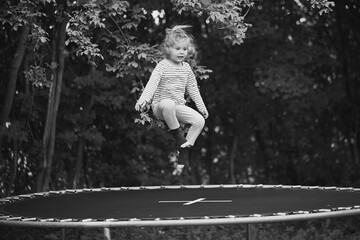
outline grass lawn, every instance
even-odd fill
[[[315,220],[259,224],[251,224],[251,231],[252,239],[263,240],[308,240],[312,239],[337,240],[360,240],[360,216]],[[222,225],[218,226],[197,226],[175,227],[135,227],[117,228],[111,229],[111,236],[113,240],[128,239],[148,240],[152,239],[161,240],[184,239],[193,240],[208,239],[225,240],[232,239],[243,240],[247,239],[247,225]],[[27,228],[0,226],[0,240],[40,240],[38,239],[53,240],[62,239],[62,233],[61,229]],[[94,239],[99,240],[104,238],[102,229],[95,229],[66,229],[65,234],[67,240],[90,240]]]

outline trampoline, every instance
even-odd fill
[[[104,228],[105,237],[110,240],[110,228],[116,227],[141,226],[219,225],[228,224],[245,224],[301,220],[336,217],[355,215],[360,214],[360,189],[356,188],[323,187],[317,186],[263,185],[252,185],[241,184],[237,185],[198,185],[129,187],[86,189],[54,191],[15,196],[0,199],[0,225],[38,227],[77,228],[98,227]]]

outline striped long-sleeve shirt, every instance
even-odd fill
[[[184,97],[186,92],[189,94],[190,98],[194,101],[196,106],[200,112],[203,112],[206,108],[198,88],[196,79],[194,74],[189,64],[185,62],[179,65],[174,65],[168,59],[164,59],[158,63],[153,71],[147,84],[139,100],[141,101],[151,102],[152,107],[159,102],[164,99],[172,99],[176,104],[183,105],[187,102]]]

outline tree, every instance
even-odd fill
[[[18,70],[12,106],[2,133],[1,193],[14,194],[38,190],[125,185],[246,182],[326,184],[355,182],[358,145],[356,96],[358,71],[356,22],[358,5],[352,1],[332,3],[328,1],[297,1],[270,3],[258,1],[126,1],[78,1],[72,2],[47,0],[27,2],[5,2],[5,11],[1,12],[2,26],[1,51],[7,56],[0,60],[1,71],[0,94],[4,100],[11,66],[5,59],[15,59],[14,39],[19,37],[25,21],[29,28],[23,59]],[[166,27],[178,24],[190,24],[201,54],[197,62],[192,62],[202,93],[211,115],[202,134],[189,157],[192,170],[188,175],[179,177],[172,175],[168,154],[171,140],[163,129],[155,126],[150,112],[136,113],[133,108],[135,102],[155,65],[162,57],[157,45],[162,41]],[[4,104],[1,111],[8,111]],[[352,161],[339,161],[346,158]],[[337,12],[328,10],[338,8]]]

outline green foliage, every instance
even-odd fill
[[[25,76],[25,79],[30,82],[36,87],[50,87],[51,83],[48,79],[46,75],[46,68],[38,66],[30,66],[29,70],[24,72]]]
[[[253,2],[241,0],[231,1],[213,1],[207,0],[201,1],[189,0],[185,1],[175,0],[173,1],[175,9],[181,14],[183,12],[191,12],[199,16],[203,15],[207,15],[205,22],[209,22],[214,23],[218,30],[224,31],[224,39],[229,41],[232,45],[244,43],[243,42],[245,38],[245,34],[249,27],[252,25],[244,22],[245,17],[250,8],[253,6]]]
[[[51,189],[71,188],[78,162],[81,166],[78,187],[118,186],[122,185],[226,183],[233,181],[241,183],[275,183],[358,186],[359,138],[359,87],[357,81],[359,74],[358,14],[359,4],[355,1],[333,3],[329,1],[284,1],[278,2],[207,0],[167,1],[112,1],[105,0],[61,2],[50,0],[37,1],[6,1],[0,11],[1,27],[0,50],[4,57],[0,61],[0,95],[3,99],[7,94],[7,81],[21,26],[30,25],[26,54],[18,78],[13,106],[5,133],[2,137],[4,162],[0,163],[0,193],[4,194],[14,156],[19,156],[17,174],[12,189],[12,194],[34,191],[43,156],[41,149],[49,92],[53,77],[59,66],[52,51],[57,43],[56,30],[64,16],[71,18],[66,31],[65,66],[57,126],[54,165],[52,171]],[[133,108],[156,64],[163,56],[158,47],[167,27],[179,23],[189,24],[200,52],[198,63],[191,59],[190,63],[197,77],[201,92],[210,113],[206,126],[191,153],[191,173],[180,177],[174,176],[168,155],[172,148],[172,143],[163,122],[154,120],[150,108],[139,115]],[[194,237],[208,236],[205,230],[194,230]],[[310,237],[308,231],[297,234]]]
[[[321,16],[324,13],[329,13],[335,5],[336,4],[332,1],[324,0],[310,0],[312,8],[318,8],[320,10],[319,13]]]
[[[126,77],[135,77],[135,79],[142,79],[149,76],[158,61],[162,58],[162,53],[154,46],[150,46],[146,44],[140,44],[133,46],[121,46],[114,51],[110,50],[109,53],[112,56],[114,61],[112,65],[108,64],[106,66],[107,71],[115,72],[117,77],[123,78]]]
[[[71,43],[75,44],[77,48],[75,53],[78,55],[83,55],[87,56],[88,60],[98,57],[103,58],[98,47],[98,44],[92,42],[91,37],[88,33],[91,27],[98,28],[104,28],[105,26],[102,19],[100,15],[101,11],[94,2],[89,4],[84,4],[82,10],[75,10],[72,14],[72,16],[69,22],[69,26],[67,29],[68,38],[65,43],[67,46]]]
[[[17,141],[21,143],[27,141],[27,133],[22,129],[22,125],[21,122],[13,121],[15,122],[13,122],[7,126],[5,133],[5,134],[10,141]]]
[[[360,238],[360,233],[357,227],[358,217],[307,221],[277,223],[251,224],[252,237],[255,239],[270,240],[274,239],[281,240],[323,239],[332,240],[352,240]],[[221,225],[217,226],[190,226],[178,227],[174,226],[168,227],[138,227],[116,228],[111,228],[111,235],[112,239],[141,239],[145,240],[156,239],[185,239],[218,239],[222,240],[239,239],[248,239],[247,234],[246,225]],[[40,239],[54,240],[61,239],[61,229],[16,228],[0,228],[1,240],[5,240],[12,239],[16,240],[25,239]],[[103,229],[65,229],[66,239],[103,239]]]
[[[37,50],[41,47],[42,44],[44,44],[49,41],[48,37],[47,37],[48,35],[40,26],[35,23],[33,23],[32,26],[32,30],[29,36],[28,37],[29,40],[31,45],[34,46],[34,49]]]
[[[33,18],[44,16],[43,14],[38,12],[34,12],[33,9],[34,5],[33,4],[28,2],[28,1],[20,0],[16,5],[12,5],[11,6],[8,1],[6,4],[9,4],[7,7],[0,10],[0,20],[3,26],[9,24],[14,31],[18,31],[18,28],[29,23]]]

